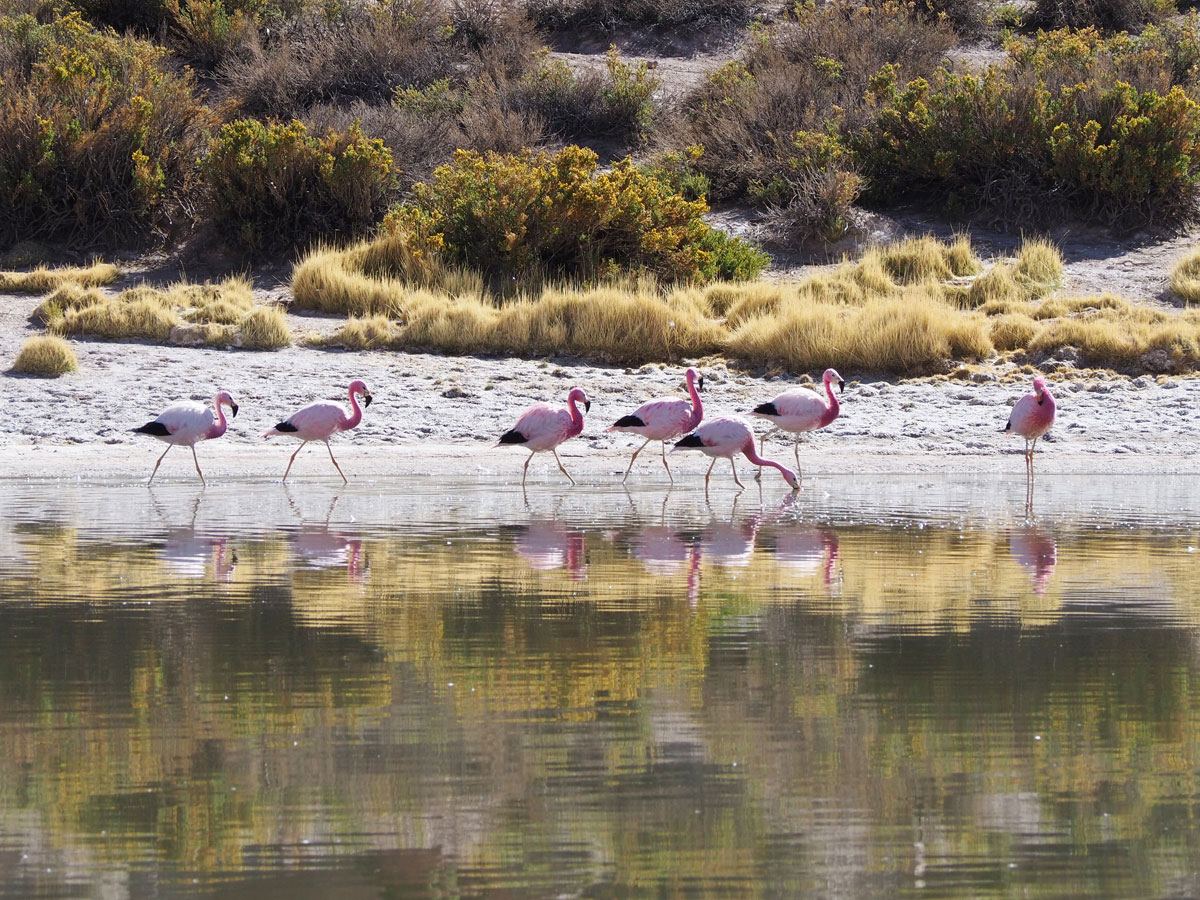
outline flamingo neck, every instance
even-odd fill
[[[687,424],[684,430],[688,432],[695,429],[703,419],[703,406],[701,398],[695,384],[695,379],[689,378],[687,382],[687,386],[692,404],[692,411]]]
[[[749,440],[742,451],[744,456],[752,463],[761,467],[772,467],[776,469],[788,480],[788,476],[795,480],[795,474],[791,470],[779,463],[759,456],[755,451],[753,440]]]
[[[582,432],[584,424],[584,418],[582,413],[578,408],[576,399],[573,397],[568,397],[568,407],[571,419],[571,428],[570,426],[568,437],[574,437]]]
[[[228,426],[227,420],[224,413],[223,404],[218,400],[214,403],[215,407],[217,419],[210,427],[205,435],[205,439],[213,439],[221,437],[226,431]]]
[[[340,430],[347,430],[355,428],[362,421],[362,410],[358,403],[356,393],[351,390],[349,397],[352,413],[347,417],[345,417]]]
[[[824,427],[832,423],[838,416],[840,412],[840,404],[832,389],[832,381],[826,380],[824,384],[829,402],[825,412],[822,416],[820,422],[820,427]]]

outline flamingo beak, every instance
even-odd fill
[[[704,392],[704,377],[701,375],[698,380],[697,388],[698,392]]]
[[[364,405],[368,407],[371,403],[373,398],[370,393],[364,393]]]
[[[231,405],[232,416],[235,417],[237,416],[239,408],[237,403],[233,402]]]
[[[839,379],[839,393],[844,391],[845,383],[844,379]]]
[[[585,400],[585,412],[590,412],[590,409],[591,405],[590,400]]]

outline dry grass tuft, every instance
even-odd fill
[[[217,283],[207,282],[203,284],[178,283],[163,289],[142,285],[111,295],[94,288],[85,288],[69,283],[52,292],[34,312],[52,333],[77,334],[115,340],[140,339],[167,342],[241,346],[251,349],[275,349],[291,344],[291,337],[284,314],[278,307],[254,305],[251,282],[241,277],[232,277]]]
[[[1170,288],[1172,293],[1188,304],[1200,302],[1200,250],[1196,250],[1181,259],[1172,270],[1170,280]]]
[[[110,284],[123,274],[121,269],[114,265],[97,261],[86,267],[70,267],[52,268],[40,266],[27,272],[0,271],[0,291],[18,293],[46,293],[67,284],[73,284],[83,287],[96,287]]]
[[[64,340],[56,336],[44,335],[30,338],[26,341],[13,364],[12,371],[16,373],[46,377],[56,377],[79,370],[77,358],[71,346]]]
[[[239,327],[242,348],[257,350],[273,350],[292,345],[292,338],[285,313],[280,307],[273,305],[259,305],[250,310],[240,322]]]
[[[871,256],[870,265],[877,266],[894,280],[903,284],[921,284],[933,281],[944,281],[951,278],[973,275],[981,271],[981,265],[973,252],[968,237],[959,234],[951,243],[944,243],[929,235],[916,238],[909,238],[887,246],[870,250],[864,256],[864,260]]]
[[[1064,263],[1060,252],[1054,244],[1048,240],[1040,238],[1024,239],[1017,255],[1015,269],[1017,274],[1033,299],[1047,296],[1060,286],[1064,269]]]
[[[376,315],[364,317],[351,317],[344,325],[331,335],[312,342],[318,346],[339,346],[351,350],[371,350],[392,348],[399,343],[400,332],[398,326],[386,316]]]
[[[404,283],[391,277],[368,274],[361,268],[367,245],[361,244],[349,250],[343,251],[330,248],[319,248],[309,253],[295,268],[292,280],[292,291],[297,307],[356,316],[393,315],[398,312],[397,299],[405,289]]]

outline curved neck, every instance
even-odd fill
[[[840,410],[840,404],[832,389],[832,381],[826,380],[824,384],[829,402],[825,412],[821,418],[820,427],[824,427],[832,423],[838,417]]]
[[[694,379],[688,379],[687,385],[692,404],[692,410],[688,425],[686,426],[685,431],[691,431],[703,420],[703,404],[697,388]]]
[[[795,475],[791,470],[779,463],[761,457],[755,452],[753,440],[749,440],[742,451],[746,458],[752,463],[761,467],[772,467],[778,470],[785,478],[790,475],[794,479]]]
[[[222,436],[227,430],[227,421],[224,412],[223,405],[218,398],[214,403],[216,414],[216,421],[211,425],[206,434],[206,439],[213,439]]]
[[[352,412],[348,417],[345,417],[341,426],[341,430],[347,430],[355,428],[361,422],[362,416],[362,410],[358,403],[356,393],[352,390],[349,394],[349,398]]]
[[[583,413],[579,410],[575,397],[569,395],[568,402],[568,407],[571,418],[570,436],[572,437],[581,433],[584,425]]]

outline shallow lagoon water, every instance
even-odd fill
[[[1200,895],[1200,491],[1184,477],[1041,478],[1030,518],[1020,478],[870,477],[812,479],[794,496],[774,478],[737,494],[728,487],[580,487],[393,480],[351,484],[162,483],[0,482],[0,897],[761,897],[1187,897]]]

